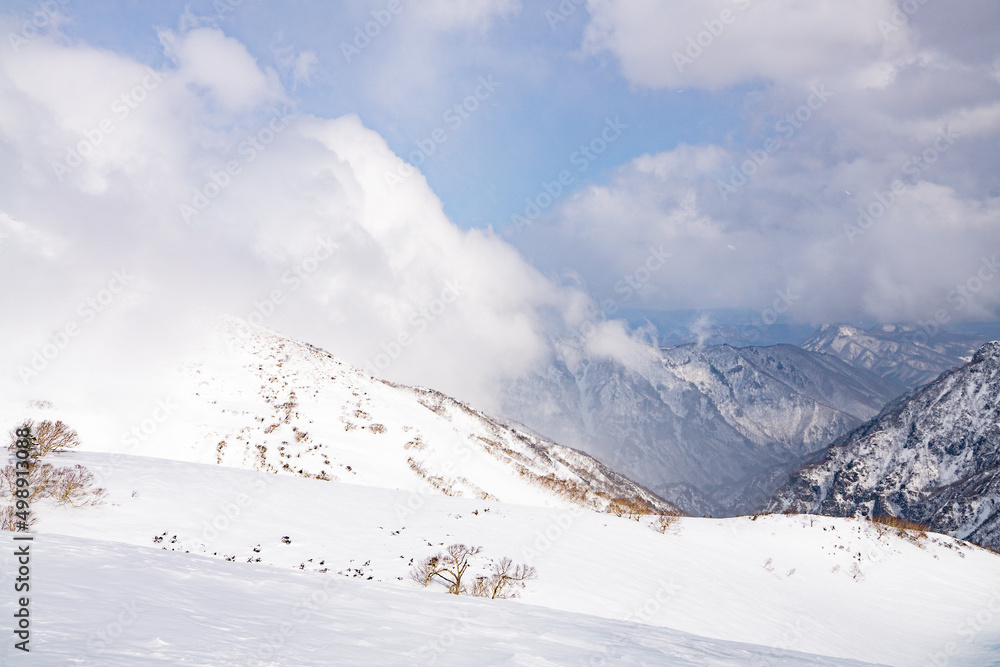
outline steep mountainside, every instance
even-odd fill
[[[272,472],[434,494],[553,506],[572,506],[603,510],[612,498],[641,498],[661,512],[678,512],[675,507],[582,452],[552,442],[517,424],[500,421],[433,390],[389,384],[375,379],[319,349],[231,319],[222,321],[219,345],[183,371],[195,404],[187,408],[200,416],[200,422],[187,437],[193,444],[192,460]]]
[[[983,345],[969,364],[942,375],[938,380],[895,402],[876,418],[837,442],[807,465],[796,471],[773,497],[766,509],[773,511],[793,510],[834,515],[890,515],[928,524],[934,530],[1000,549],[1000,341]]]
[[[940,332],[932,336],[914,327],[887,325],[866,330],[847,325],[825,325],[811,337],[802,343],[802,349],[837,356],[853,366],[873,371],[899,388],[900,392],[932,381],[943,372],[968,362],[977,347],[986,341],[975,336]]]
[[[557,440],[579,447],[694,513],[724,514],[742,510],[747,500],[742,488],[763,471],[796,461],[874,416],[896,394],[895,388],[867,370],[856,369],[834,357],[807,352],[790,345],[755,348],[690,345],[663,350],[643,369],[629,369],[607,360],[586,360],[573,366],[560,362],[511,389],[504,406],[504,413]]]

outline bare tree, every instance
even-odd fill
[[[653,528],[659,532],[665,534],[668,528],[673,525],[678,517],[674,515],[659,515],[656,521],[653,525]]]
[[[8,448],[11,452],[16,451],[18,438],[16,434],[17,429],[29,429],[34,446],[32,454],[39,459],[51,453],[63,452],[78,447],[81,443],[78,433],[62,421],[44,421],[36,423],[32,420],[26,420],[10,433],[11,443]]]
[[[8,449],[12,454],[18,451],[17,442],[24,439],[17,435],[18,431],[31,433],[28,437],[32,444],[27,457],[21,457],[0,469],[0,495],[9,497],[17,504],[16,500],[23,500],[29,503],[37,499],[50,498],[61,504],[69,504],[76,507],[101,503],[106,495],[105,489],[95,487],[95,477],[83,466],[58,467],[39,460],[49,454],[61,452],[80,446],[79,435],[62,421],[44,421],[37,424],[28,419],[10,434],[11,442]],[[16,496],[19,490],[27,495]],[[18,486],[18,477],[23,479]]]
[[[448,584],[448,592],[455,595],[467,592],[463,585],[463,578],[470,565],[469,559],[481,553],[482,547],[470,547],[463,544],[455,544],[448,546],[445,553],[429,557],[419,562],[411,572],[411,578],[424,586],[428,585],[436,577]]]
[[[500,599],[517,597],[519,589],[524,587],[524,581],[536,578],[536,569],[528,565],[515,565],[509,557],[502,557],[500,560],[492,563],[492,572],[487,576],[482,576],[477,578],[474,585],[473,595],[479,597],[487,597],[493,599]]]

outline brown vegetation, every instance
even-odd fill
[[[417,563],[411,571],[410,578],[426,588],[436,577],[448,585],[448,592],[455,595],[470,593],[464,583],[466,574],[471,564],[470,560],[481,553],[482,547],[472,547],[461,544],[454,544],[447,547],[446,551],[426,558]],[[476,578],[471,592],[474,596],[496,599],[516,597],[527,581],[537,577],[535,568],[526,564],[515,565],[510,558],[504,557],[497,561],[490,560],[490,568],[487,574]]]

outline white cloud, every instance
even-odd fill
[[[243,111],[280,98],[282,93],[276,74],[272,71],[262,71],[244,45],[215,28],[201,27],[179,35],[169,31],[161,31],[160,39],[167,53],[176,63],[178,77],[188,83],[206,89],[215,101],[227,111]]]
[[[790,290],[797,296],[788,314],[796,320],[816,323],[864,317],[889,321],[926,319],[943,310],[950,321],[996,316],[1000,307],[1000,277],[987,281],[966,299],[955,298],[986,258],[1000,252],[1000,186],[994,165],[1000,127],[995,121],[1000,95],[995,74],[995,36],[1000,28],[1000,11],[995,3],[906,3],[918,9],[900,15],[889,0],[793,2],[783,0],[678,2],[590,0],[591,21],[585,33],[585,50],[615,54],[628,80],[641,86],[717,88],[755,83],[755,90],[743,98],[743,117],[731,140],[719,145],[684,146],[636,158],[616,171],[606,186],[593,186],[566,199],[547,220],[535,224],[517,243],[541,266],[556,272],[578,272],[595,294],[618,305],[668,309],[719,307],[764,309]],[[673,254],[665,266],[639,281],[650,250],[662,247]],[[689,38],[694,39],[691,62],[675,63],[675,51],[685,56]],[[960,26],[965,40],[940,25]],[[895,181],[901,193],[887,195]]]
[[[497,383],[552,355],[551,339],[581,315],[586,296],[552,284],[504,241],[484,230],[461,231],[445,217],[441,204],[418,171],[397,185],[386,179],[404,166],[382,138],[351,115],[335,119],[284,115],[283,92],[249,57],[242,46],[211,28],[163,37],[176,66],[153,74],[163,80],[123,119],[112,114],[113,129],[87,150],[80,164],[61,174],[51,168],[110,113],[108,105],[152,73],[130,59],[82,46],[65,46],[41,37],[16,58],[0,52],[0,198],[14,204],[8,212],[32,230],[39,249],[8,241],[0,243],[0,263],[18,279],[0,293],[0,308],[21,317],[3,319],[0,330],[5,338],[2,385],[41,396],[82,389],[80,378],[130,383],[154,392],[157,363],[173,359],[193,333],[193,314],[223,310],[315,343],[352,362],[398,380],[427,384],[491,406]],[[24,387],[16,370],[70,323],[80,330],[62,353]],[[129,275],[128,288],[95,318],[85,319],[79,305],[105,289],[117,270]],[[104,81],[78,97],[56,94],[59,81]],[[58,258],[39,252],[42,246],[63,248]]]
[[[760,78],[784,83],[818,79],[827,80],[847,74],[871,85],[871,69],[883,72],[874,79],[881,82],[895,60],[908,52],[908,30],[892,31],[886,40],[878,23],[891,17],[896,4],[891,0],[816,0],[806,3],[789,0],[676,0],[668,3],[655,0],[587,0],[592,19],[585,32],[584,50],[593,53],[609,51],[620,60],[625,76],[633,82],[650,87],[701,87],[714,89]]]
[[[619,306],[671,309],[730,308],[765,309],[789,289],[793,294],[792,319],[815,323],[863,318],[892,322],[927,319],[943,308],[951,321],[994,317],[1000,308],[1000,275],[986,281],[960,303],[952,292],[976,276],[983,259],[1000,254],[1000,197],[975,193],[974,157],[981,143],[971,136],[943,152],[927,152],[935,163],[915,163],[910,160],[934,144],[935,136],[914,131],[918,136],[883,156],[858,154],[853,160],[825,161],[814,155],[811,141],[773,154],[724,202],[717,185],[748,159],[747,154],[726,151],[717,146],[682,147],[655,155],[640,157],[619,169],[608,186],[587,188],[567,200],[547,221],[529,228],[519,243],[541,266],[554,270],[572,269],[585,276],[592,293]],[[664,265],[653,271],[642,271],[656,248],[671,255]]]

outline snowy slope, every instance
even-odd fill
[[[662,535],[644,523],[583,510],[565,510],[432,495],[157,459],[77,452],[61,458],[101,471],[110,492],[108,505],[78,509],[41,505],[39,552],[49,554],[39,567],[37,580],[54,582],[39,600],[60,610],[45,638],[64,651],[115,618],[116,610],[138,599],[150,615],[88,664],[128,664],[127,657],[149,652],[164,663],[202,650],[219,657],[239,640],[247,650],[260,650],[262,640],[316,590],[332,590],[330,603],[300,625],[268,664],[427,664],[409,658],[465,616],[470,627],[438,664],[582,665],[595,664],[717,665],[842,664],[782,654],[786,650],[892,665],[921,665],[954,643],[948,665],[985,665],[1000,655],[1000,618],[980,623],[969,637],[967,623],[1000,601],[1000,559],[991,553],[944,536],[901,538],[862,520],[804,516],[715,519],[681,518]],[[483,557],[510,556],[539,570],[518,601],[484,601],[448,596],[440,585],[424,590],[408,579],[410,563],[455,542],[484,546]],[[100,612],[73,619],[70,610],[96,589]],[[204,664],[259,664],[217,657]],[[330,650],[351,658],[337,663]]]
[[[62,406],[9,406],[2,415],[4,432],[27,415],[39,419],[61,418],[80,431],[86,449],[201,462],[372,486],[556,507],[585,507],[603,510],[612,498],[640,498],[660,513],[679,513],[675,507],[582,452],[548,441],[521,425],[499,420],[433,390],[395,385],[377,380],[322,350],[227,316],[214,321],[211,335],[191,360],[178,370],[166,397],[147,413],[133,417],[116,414],[112,405],[65,411]]]
[[[1000,459],[1000,341],[983,345],[969,364],[949,372],[889,407],[877,418],[830,447],[815,460],[794,473],[769,504],[772,510],[790,509],[847,516],[858,512],[901,517],[931,525],[936,530],[1000,548],[1000,479],[996,478]]]
[[[808,352],[787,344],[763,348],[689,345],[655,352],[644,368],[627,368],[607,360],[584,360],[572,367],[560,361],[512,388],[504,407],[504,413],[558,440],[581,448],[693,513],[732,514],[744,511],[748,494],[744,487],[757,485],[755,477],[769,469],[796,461],[871,418],[899,392],[868,370],[856,369],[834,357]]]
[[[37,542],[36,575],[42,583],[34,601],[43,611],[36,619],[31,656],[13,655],[9,641],[0,650],[2,664],[77,665],[84,667],[133,667],[137,665],[209,665],[213,667],[288,667],[439,665],[461,667],[477,665],[551,666],[592,664],[737,667],[746,665],[801,666],[858,665],[862,664],[697,637],[673,630],[499,601],[464,599],[258,565],[253,566],[86,539],[46,536]],[[0,612],[9,617],[12,605],[0,603]]]

